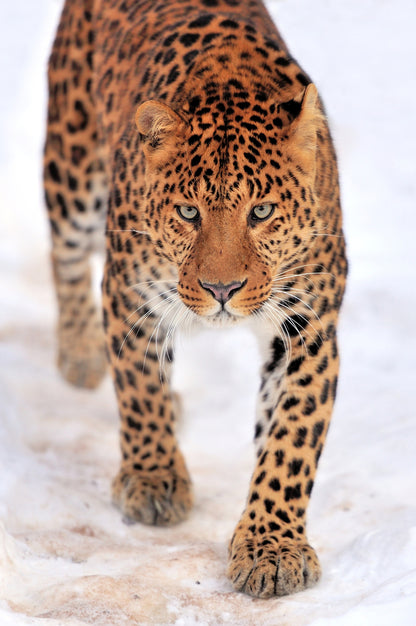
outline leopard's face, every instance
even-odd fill
[[[175,131],[147,146],[145,226],[159,253],[176,266],[178,278],[177,291],[183,303],[195,314],[211,325],[231,324],[254,315],[272,297],[276,277],[292,274],[291,268],[301,263],[318,228],[319,210],[314,191],[314,155],[312,150],[299,148],[302,142],[298,135],[298,126],[285,111],[269,101],[260,103],[255,100],[249,107],[225,111],[201,105],[186,124],[175,118]],[[162,110],[174,115],[164,104]]]

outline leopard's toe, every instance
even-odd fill
[[[155,472],[138,471],[133,469],[121,469],[119,473],[114,480],[112,487],[113,501],[128,519],[150,525],[165,526],[174,525],[186,519],[192,507],[193,501],[191,481],[188,475],[184,476],[170,470],[159,470]]]
[[[320,565],[315,552],[307,543],[286,542],[275,537],[264,537],[259,542],[250,538],[233,540],[230,549],[230,559],[227,573],[235,589],[256,597],[264,598],[287,595],[307,588],[315,584],[320,578]]]

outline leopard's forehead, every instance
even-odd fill
[[[263,197],[280,189],[285,169],[285,153],[288,138],[285,129],[293,112],[298,103],[277,104],[273,97],[260,90],[252,93],[238,80],[234,79],[224,84],[210,82],[204,90],[190,101],[187,113],[187,127],[182,147],[175,160],[182,161],[178,167],[178,187],[181,192],[204,197],[207,203],[217,206],[219,201],[226,202],[236,197]]]
[[[206,202],[215,207],[220,203],[227,204],[236,193],[256,198],[262,197],[281,188],[285,157],[286,129],[299,112],[300,104],[296,99],[310,81],[288,54],[275,31],[268,33],[261,32],[244,18],[232,19],[224,14],[202,13],[199,17],[182,20],[165,28],[164,33],[155,47],[152,57],[152,71],[146,70],[142,80],[151,99],[156,91],[160,100],[166,100],[185,122],[186,130],[170,163],[163,168],[162,179],[169,172],[169,180],[176,179],[175,188],[185,199],[193,200],[204,194]]]

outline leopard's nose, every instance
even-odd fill
[[[201,286],[206,290],[209,291],[218,302],[223,305],[232,298],[234,294],[238,291],[246,284],[247,280],[241,281],[234,281],[226,285],[220,282],[216,283],[200,282]]]

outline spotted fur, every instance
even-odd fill
[[[113,484],[113,498],[127,517],[149,524],[171,525],[187,517],[192,505],[191,481],[174,432],[179,403],[169,388],[175,329],[196,324],[223,326],[246,322],[257,333],[263,358],[255,434],[257,457],[245,509],[230,542],[228,574],[235,588],[260,597],[287,594],[307,587],[319,580],[319,562],[306,537],[306,510],[335,399],[338,371],[336,330],[347,270],[342,230],[336,158],[321,102],[312,81],[293,59],[260,0],[66,0],[49,63],[49,110],[44,162],[46,200],[51,224],[53,268],[59,308],[58,364],[66,379],[79,386],[96,387],[105,372],[107,351],[118,400],[121,422],[121,468]],[[103,323],[91,293],[89,254],[105,240],[106,258],[103,286]]]

